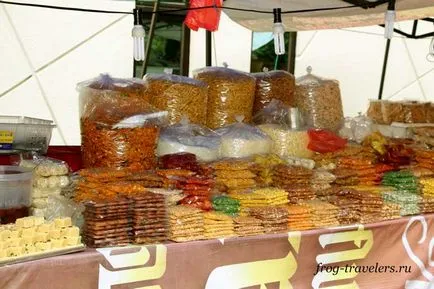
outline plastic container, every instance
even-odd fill
[[[32,175],[33,176],[32,170],[23,168],[16,166],[0,166],[0,222],[2,224],[15,222],[15,219],[27,216],[31,202]]]
[[[10,150],[12,149],[36,151],[45,154],[47,151],[52,135],[52,130],[55,126],[52,121],[34,118],[19,116],[0,116],[0,150]]]

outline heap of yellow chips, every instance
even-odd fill
[[[208,212],[203,214],[204,220],[204,235],[206,239],[211,239],[229,237],[235,236],[234,230],[234,226],[232,218],[222,213],[214,212]]]
[[[270,188],[263,188],[254,190],[251,192],[246,192],[242,193],[232,194],[231,197],[240,201],[240,214],[244,216],[248,214],[250,208],[273,206],[286,205],[288,202],[287,192],[281,189],[269,187]]]
[[[339,225],[338,216],[339,212],[339,208],[327,202],[322,201],[318,200],[312,200],[300,202],[300,205],[307,207],[312,212],[311,217],[311,221],[315,228],[319,228],[337,226]]]
[[[275,154],[271,154],[269,155],[257,155],[254,160],[256,164],[256,166],[258,177],[257,179],[259,184],[266,185],[271,185],[273,181],[273,167],[279,164],[284,164],[284,161],[276,155]]]
[[[169,239],[176,242],[184,242],[188,241],[204,239],[204,218],[201,210],[192,207],[182,206],[176,206],[168,208],[169,224]]]

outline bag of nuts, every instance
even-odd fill
[[[297,79],[296,82],[296,86],[295,99],[296,105],[306,119],[306,124],[311,127],[321,129],[327,129],[336,132],[341,128],[344,119],[341,95],[338,81],[325,79],[316,76],[311,74],[312,68],[308,66],[307,70],[308,74]]]
[[[220,67],[205,67],[194,72],[194,78],[203,81],[208,84],[208,97],[207,120],[207,126],[212,129],[220,128],[236,122],[236,117],[240,115],[244,116],[244,122],[249,123],[252,119],[252,114],[256,83],[255,78],[248,74],[232,69]]]
[[[285,71],[277,70],[279,71],[265,71],[261,73],[256,73],[252,74],[256,79],[256,84],[255,99],[253,111],[254,115],[260,111],[271,102],[272,99],[280,100],[284,104],[288,106],[294,106],[295,79],[293,75]]]
[[[149,96],[151,105],[160,110],[168,111],[168,120],[171,125],[179,122],[183,116],[187,117],[191,123],[202,125],[206,125],[206,120],[208,93],[207,84],[201,81],[182,76],[166,74],[147,74],[144,78],[146,88],[146,92]]]
[[[124,168],[145,170],[154,168],[156,164],[155,152],[161,124],[165,122],[165,114],[157,112],[148,102],[147,98],[143,96],[144,82],[136,79],[117,79],[104,74],[99,77],[78,84],[80,109],[82,156],[84,168],[97,167]]]

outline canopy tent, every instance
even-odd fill
[[[351,7],[352,5],[341,0],[269,0],[265,1],[261,0],[225,0],[223,6],[243,9],[267,11],[272,12],[273,8],[280,8],[284,11],[309,10],[330,8],[347,7],[340,9],[293,13],[287,13],[282,15],[282,21],[288,31],[299,31],[343,28],[375,25],[384,23],[384,14],[387,8],[387,3],[370,9],[364,9],[360,7]],[[434,0],[396,0],[397,21],[401,21],[426,18],[434,16]],[[262,13],[241,11],[225,9],[225,11],[232,20],[253,31],[272,31],[273,15],[269,13]]]

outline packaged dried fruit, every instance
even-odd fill
[[[367,116],[373,121],[378,124],[384,124],[383,111],[383,101],[379,100],[370,100],[369,105],[368,111],[367,112]]]
[[[100,77],[78,84],[79,97],[82,144],[82,156],[84,168],[95,167],[128,168],[133,169],[153,169],[156,164],[155,151],[161,125],[166,122],[167,113],[156,111],[149,103],[144,90],[144,82],[136,79],[116,79],[104,74]]]
[[[382,101],[383,121],[384,124],[390,124],[393,122],[404,122],[405,119],[404,114],[404,109],[403,104],[402,102],[386,101]]]
[[[285,71],[278,70],[276,71],[265,71],[261,73],[256,73],[252,74],[256,79],[256,83],[255,100],[254,104],[253,113],[256,114],[266,106],[274,99],[282,101],[286,105],[290,106],[294,106],[295,79],[293,75]]]
[[[165,111],[168,111],[168,118],[169,124],[175,124],[181,121],[182,117],[187,117],[191,123],[202,125],[206,125],[208,91],[207,84],[201,81],[182,76],[166,74],[147,74],[144,78],[147,94],[150,98],[150,103],[157,109]]]
[[[252,115],[256,82],[255,78],[248,74],[232,69],[220,67],[205,67],[194,72],[194,78],[205,82],[208,86],[208,98],[207,121],[207,126],[212,129],[220,128],[236,122],[236,117],[240,115],[244,116],[244,122],[249,123],[252,119]]]
[[[295,101],[296,105],[306,119],[306,124],[310,127],[322,129],[327,129],[336,132],[341,128],[344,119],[342,102],[341,98],[341,94],[338,81],[325,79],[319,77],[312,74],[312,67],[307,67],[307,75],[300,77],[296,80],[296,84]]]

